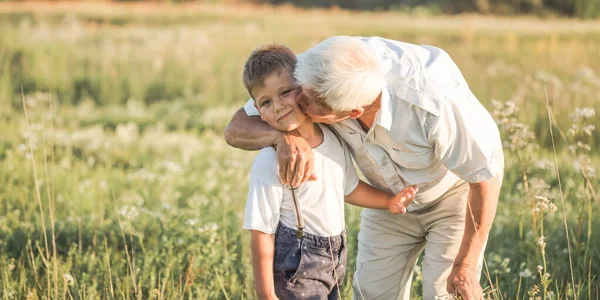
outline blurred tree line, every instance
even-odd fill
[[[474,12],[486,14],[491,14],[514,15],[518,14],[559,15],[583,18],[594,18],[600,16],[600,0],[254,0],[258,2],[274,4],[291,4],[303,7],[339,7],[347,9],[366,10],[402,10],[411,11],[416,9],[429,11],[432,13],[448,13],[452,14],[457,13]]]
[[[302,7],[337,7],[354,10],[400,10],[411,11],[415,10],[426,11],[432,13],[448,13],[452,14],[457,13],[474,12],[486,14],[516,15],[521,14],[537,14],[542,16],[551,15],[559,15],[583,18],[591,18],[600,17],[600,0],[252,0],[261,3],[267,3],[276,5],[281,4],[291,4]]]

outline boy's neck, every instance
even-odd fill
[[[304,138],[311,147],[314,148],[320,145],[323,141],[323,133],[317,124],[309,120],[303,124],[296,129],[300,135]]]

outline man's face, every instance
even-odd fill
[[[255,101],[255,105],[259,112],[262,120],[266,122],[272,127],[281,131],[289,131],[297,129],[301,125],[309,119],[302,112],[295,100],[300,89],[295,84],[293,77],[288,72],[281,72],[281,74],[274,73],[266,77],[264,81],[264,86],[253,88],[252,93]]]
[[[349,117],[349,113],[338,113],[334,112],[326,105],[324,100],[317,97],[316,93],[308,89],[302,89],[302,92],[297,94],[296,100],[302,111],[314,122],[330,124],[339,122]]]

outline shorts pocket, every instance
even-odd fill
[[[276,247],[275,254],[274,263],[273,267],[275,276],[281,276],[284,281],[288,282],[289,280],[296,272],[301,263],[302,255],[299,241],[290,240],[285,242],[276,242]]]
[[[297,281],[308,280],[314,282],[321,282],[329,291],[335,286],[334,274],[334,270],[337,266],[339,262],[339,259],[337,251],[331,252],[327,249],[308,245],[304,245],[301,250],[301,259],[297,270],[290,279],[288,283],[292,284]]]

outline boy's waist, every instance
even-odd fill
[[[326,249],[333,248],[335,252],[339,249],[344,242],[346,238],[346,229],[344,229],[341,234],[333,236],[326,237],[308,233],[305,230],[301,239],[304,245],[310,245],[314,247]],[[289,227],[286,225],[280,222],[277,228],[276,235],[276,239],[291,241],[296,241],[300,239],[296,236],[297,230]]]

